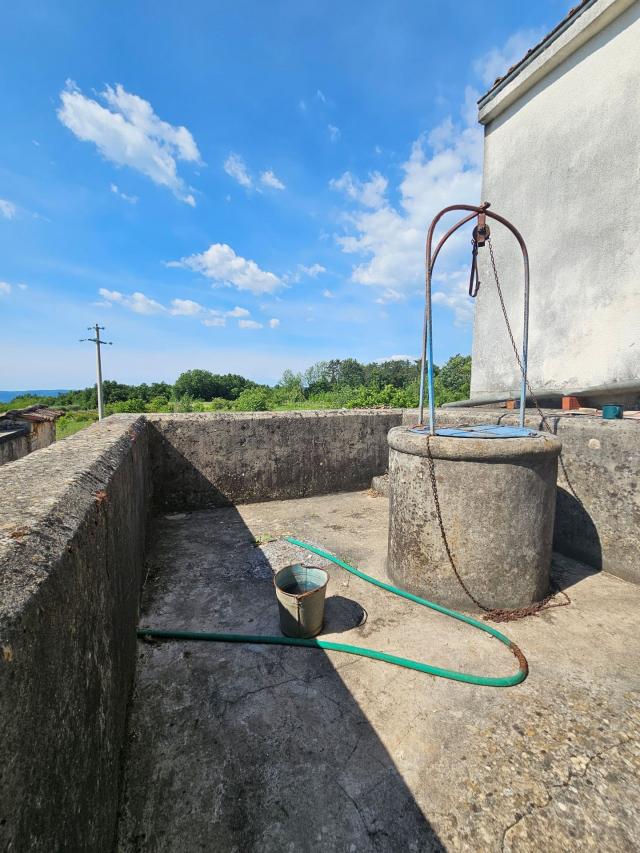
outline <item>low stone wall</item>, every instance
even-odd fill
[[[165,509],[192,509],[246,502],[293,498],[364,488],[370,485],[372,477],[386,470],[388,457],[387,434],[390,428],[401,423],[402,410],[351,410],[275,413],[149,415],[156,504]]]
[[[0,431],[0,465],[17,460],[27,455],[30,451],[28,434],[26,430],[8,430],[4,431]]]
[[[579,500],[573,496],[559,467],[554,539],[555,550],[629,581],[640,584],[640,421],[630,419],[610,420],[583,415],[569,415],[559,411],[546,413],[554,432],[563,441],[562,459],[571,484]],[[465,424],[491,423],[518,424],[518,413],[506,413],[504,409],[478,409],[447,408],[437,411],[437,426],[459,426]],[[416,423],[418,413],[414,410],[405,410],[402,423],[409,425]],[[527,426],[538,429],[541,425],[539,415],[527,414]]]
[[[20,851],[113,850],[119,788],[120,754],[125,734],[126,710],[135,667],[137,618],[148,510],[151,496],[148,431],[143,417],[121,415],[1,468],[2,518],[0,522],[0,849]]]

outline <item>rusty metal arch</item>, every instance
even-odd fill
[[[501,223],[514,235],[521,249],[524,263],[524,311],[521,388],[519,420],[520,426],[524,426],[527,384],[529,306],[529,260],[526,244],[518,229],[504,217],[488,209],[490,205],[487,201],[478,206],[463,204],[452,205],[444,208],[435,216],[430,225],[427,234],[425,256],[425,307],[423,327],[420,378],[419,421],[423,425],[424,411],[425,370],[427,374],[429,417],[430,434],[435,434],[435,408],[433,388],[433,346],[432,323],[432,299],[431,286],[433,270],[437,258],[446,241],[461,227],[475,218],[488,217]],[[443,216],[452,211],[470,211],[446,232],[432,252],[434,230],[437,224]]]

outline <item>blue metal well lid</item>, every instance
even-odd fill
[[[482,424],[459,428],[441,428],[437,429],[435,434],[438,436],[461,438],[473,438],[502,439],[511,438],[534,437],[539,433],[531,428],[490,424]],[[429,426],[413,427],[410,431],[420,434],[429,434]]]

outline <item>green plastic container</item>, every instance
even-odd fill
[[[284,567],[274,576],[274,583],[279,610],[281,632],[288,637],[308,638],[315,637],[322,630],[324,619],[324,606],[326,589],[330,576],[322,569],[297,564]]]
[[[623,417],[624,409],[622,405],[618,404],[604,404],[602,407],[602,419],[622,419]]]

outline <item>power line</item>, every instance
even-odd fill
[[[95,331],[95,338],[80,339],[80,342],[90,341],[96,344],[96,357],[97,379],[96,383],[98,407],[98,417],[101,421],[104,416],[103,391],[102,384],[101,345],[112,345],[112,342],[102,340],[100,337],[100,331],[104,331],[105,327],[101,327],[97,324],[94,326],[87,327],[89,331]]]

